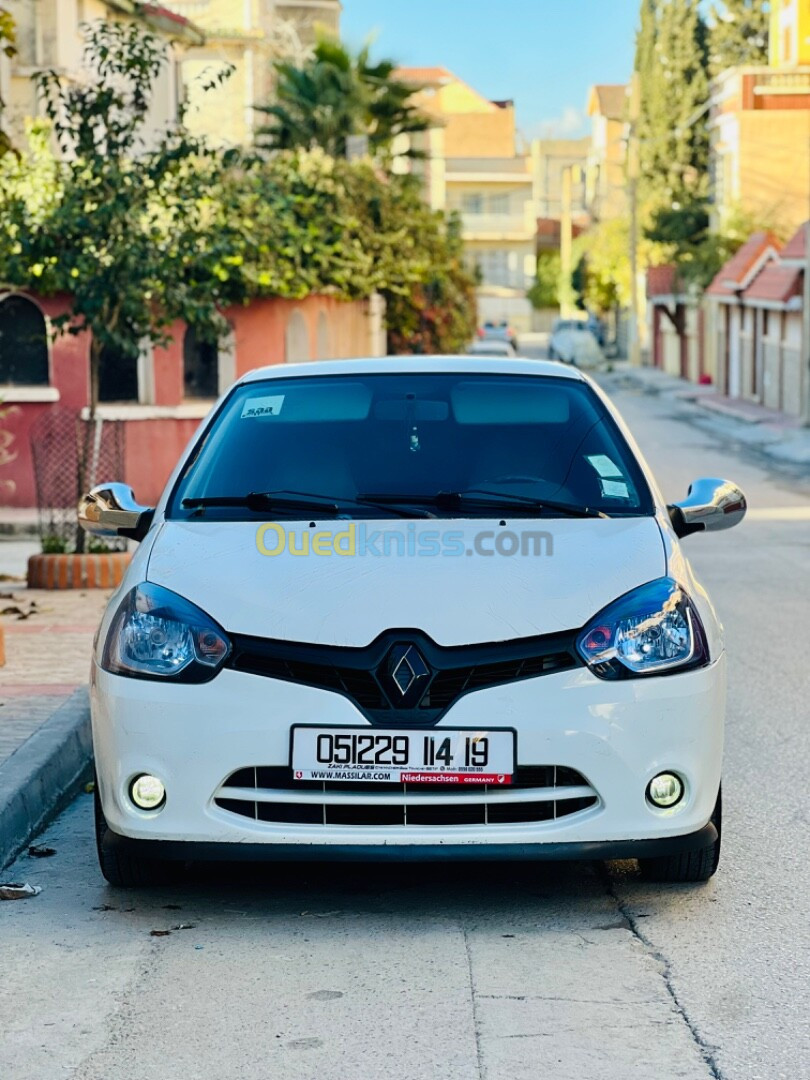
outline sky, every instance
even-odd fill
[[[588,90],[593,83],[626,82],[632,69],[635,30],[640,6],[639,0],[343,0],[342,38],[357,48],[371,35],[375,35],[374,56],[391,58],[406,66],[444,66],[492,100],[515,99],[519,127],[526,137],[577,137],[589,131],[586,109]]]

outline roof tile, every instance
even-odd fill
[[[782,258],[785,260],[806,260],[806,235],[807,223],[803,223],[786,245],[782,252]]]
[[[744,291],[743,295],[746,300],[756,300],[766,302],[786,303],[794,297],[800,295],[802,284],[802,271],[798,267],[784,266],[777,263],[771,263],[760,272],[749,287]]]
[[[706,291],[708,296],[723,297],[732,297],[738,295],[748,275],[769,247],[778,250],[778,243],[772,235],[764,230],[753,234],[720,270]]]

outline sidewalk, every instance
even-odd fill
[[[86,691],[93,637],[110,593],[103,590],[65,591],[28,590],[24,585],[0,584],[0,622],[5,632],[6,665],[0,669],[0,864],[41,825],[56,808],[89,760],[89,730]]]
[[[0,622],[5,632],[6,666],[0,669],[0,765],[79,687],[87,683],[93,637],[109,596],[105,590],[71,591],[30,590],[24,587],[16,588],[3,584],[0,588]]]
[[[803,427],[798,419],[763,407],[755,403],[720,395],[713,386],[701,386],[679,377],[669,375],[657,368],[633,366],[627,361],[614,362],[610,373],[599,378],[607,386],[621,384],[635,387],[646,393],[659,395],[683,402],[694,409],[694,419],[711,425],[712,431],[726,436],[751,447],[782,465],[810,466],[810,428]]]
[[[38,511],[34,508],[3,507],[0,513],[0,535],[36,537],[38,524]]]

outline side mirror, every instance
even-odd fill
[[[143,507],[135,501],[134,493],[128,485],[121,483],[108,483],[94,488],[80,499],[77,512],[80,526],[87,532],[99,538],[124,537],[138,541],[142,540],[150,528],[154,515],[154,508]]]
[[[739,523],[745,515],[748,503],[742,491],[732,482],[716,478],[703,478],[692,482],[686,500],[668,506],[668,511],[676,535],[681,538],[699,531],[713,531],[731,528]]]

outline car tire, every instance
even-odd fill
[[[104,838],[109,829],[102,807],[96,781],[94,793],[94,811],[96,842],[98,861],[103,876],[110,885],[123,888],[134,888],[169,884],[177,879],[179,867],[172,863],[133,855],[123,851],[104,849]]]
[[[548,354],[548,360],[557,360],[557,354],[553,348],[549,347]]]
[[[717,830],[717,840],[702,849],[673,855],[639,860],[639,865],[643,878],[649,881],[672,883],[695,883],[708,881],[714,874],[718,868],[721,846],[722,816],[722,789],[720,789],[711,819]]]

